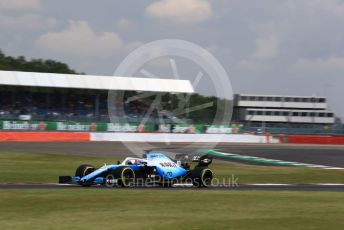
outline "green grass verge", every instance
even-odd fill
[[[216,177],[221,179],[223,178],[227,179],[231,176],[228,174],[234,175],[234,177],[238,179],[239,184],[250,183],[286,183],[299,184],[322,183],[344,183],[344,170],[330,170],[309,168],[291,167],[265,166],[260,166],[250,165],[231,163],[219,163],[215,164],[211,167]]]
[[[80,164],[89,163],[95,166],[99,167],[106,163],[116,163],[118,159],[107,157],[90,157],[70,155],[49,154],[35,153],[12,153],[0,152],[0,176],[1,174],[0,183],[9,182],[30,182],[34,183],[47,182],[57,182],[59,175],[74,175],[76,169]]]
[[[125,189],[84,189],[10,190],[0,190],[0,225],[2,230],[31,229],[124,229],[128,230],[133,229],[227,229],[278,230],[336,229],[344,229],[344,223],[342,219],[344,211],[344,193],[308,192],[260,192],[188,190],[147,190]]]
[[[0,183],[30,182],[34,183],[49,182],[57,182],[58,175],[74,175],[76,167],[83,163],[88,163],[98,167],[106,163],[116,163],[118,159],[113,157],[90,157],[70,155],[45,154],[29,153],[12,153],[0,152]],[[344,172],[341,170],[330,170],[306,168],[294,167],[285,167],[263,166],[248,165],[233,163],[220,163],[216,162],[210,166],[220,183],[224,182],[229,183],[229,178],[238,178],[238,183],[344,183]]]

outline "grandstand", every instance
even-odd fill
[[[272,95],[237,94],[234,98],[234,114],[233,116],[236,121],[244,124],[247,130],[252,130],[259,129],[268,130],[273,132],[290,133],[305,132],[319,132],[321,133],[329,131],[329,129],[335,125],[336,120],[334,112],[327,110],[327,98],[323,97],[309,96],[294,96]]]
[[[128,101],[128,97],[133,98],[139,92],[145,91],[152,92],[193,93],[193,89],[189,81],[181,80],[153,79],[135,78],[113,77],[83,75],[65,74],[51,74],[22,72],[0,71],[0,119],[5,120],[27,120],[50,121],[70,121],[109,122],[108,107],[108,90],[124,92],[123,97],[119,106],[123,106],[123,109],[118,109],[116,114],[111,114],[124,119],[129,119],[142,118],[148,110],[149,105],[139,98]],[[154,119],[159,112],[163,113],[164,111],[153,111],[150,116]]]
[[[131,78],[68,74],[59,74],[24,72],[0,71],[0,130],[14,130],[81,131],[130,132],[139,130],[148,132],[207,133],[231,133],[250,132],[259,130],[273,133],[306,134],[343,134],[343,126],[337,125],[334,112],[327,110],[327,99],[323,97],[306,97],[296,96],[239,94],[234,96],[234,111],[232,123],[218,123],[213,119],[216,115],[216,108],[224,108],[228,102],[214,97],[205,97],[194,93],[193,88],[189,81],[178,80]],[[190,112],[190,107],[197,108],[199,104],[204,105],[210,102],[215,105],[204,110]],[[151,105],[157,95],[162,96],[158,106],[152,109]],[[115,98],[120,100],[109,100],[109,92],[116,92]],[[189,107],[180,109],[181,102]],[[188,97],[188,105],[183,100]],[[144,122],[144,129],[139,128]],[[179,95],[184,95],[180,99]]]
[[[0,95],[1,99],[0,114],[0,119],[15,120],[29,120],[52,121],[65,120],[70,121],[109,122],[107,99],[108,95],[106,90],[93,90],[61,88],[49,88],[13,86],[0,86]],[[144,102],[138,98],[137,100],[122,104],[124,113],[119,110],[116,115],[123,118],[131,119],[143,117],[149,106]],[[124,102],[131,95],[135,94],[135,91],[130,91],[125,94]],[[150,117],[156,117],[157,110]]]
[[[330,125],[335,123],[335,117],[333,111],[327,111],[327,105],[326,98],[322,97],[308,97],[292,96],[270,95],[245,95],[235,95],[236,118],[241,122],[254,123],[264,123],[267,125],[276,125],[276,123],[280,126],[287,124],[292,126],[309,125]]]
[[[0,130],[12,130],[83,131],[129,131],[194,133],[211,132],[229,133],[238,132],[239,127],[232,128],[229,122],[224,123],[225,113],[218,116],[217,109],[223,111],[231,105],[227,100],[214,97],[206,97],[195,93],[193,88],[189,81],[185,80],[155,79],[150,78],[114,77],[69,74],[59,74],[28,72],[0,71]],[[154,102],[157,97],[160,98],[158,103]]]

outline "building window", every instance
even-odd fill
[[[307,117],[308,116],[307,112],[302,112],[301,115],[303,117]]]
[[[251,115],[255,115],[255,111],[248,111],[248,114]]]
[[[283,114],[283,116],[289,116],[289,112],[285,111],[281,114]]]
[[[273,97],[267,97],[267,99],[266,97],[267,101],[273,101]]]
[[[302,98],[302,102],[309,102],[309,98]]]
[[[324,98],[319,98],[318,101],[319,99],[319,103],[325,103],[326,101],[326,99]]]
[[[332,113],[327,113],[327,117],[334,117],[334,114]]]
[[[319,117],[325,117],[325,114],[323,113],[319,113]]]
[[[265,114],[267,116],[271,116],[272,114],[272,112],[270,111],[266,111]]]
[[[263,111],[257,111],[257,113],[256,114],[261,116],[262,114],[263,116]]]
[[[278,116],[285,116],[283,111],[279,111],[278,114]]]
[[[247,99],[247,96],[242,96],[239,98],[243,101],[247,101],[248,97]]]
[[[298,112],[294,112],[293,111],[292,116],[299,116],[299,113]]]
[[[285,102],[290,102],[291,100],[291,98],[289,97],[287,97],[285,98],[284,99]]]

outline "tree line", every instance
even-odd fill
[[[67,64],[53,60],[49,59],[48,60],[38,59],[33,59],[27,60],[24,56],[14,57],[9,56],[5,55],[0,49],[0,70],[15,71],[33,72],[54,73],[76,74],[80,74],[74,70],[70,68]]]

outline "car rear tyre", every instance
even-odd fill
[[[133,187],[135,182],[135,173],[131,168],[127,167],[121,167],[113,171],[108,172],[108,173],[105,178],[105,186],[108,187]]]
[[[126,167],[122,167],[124,168],[120,168],[117,170],[118,182],[119,186],[124,187],[132,187],[134,185],[135,179],[135,173],[132,168]]]
[[[106,175],[105,180],[105,184],[104,184],[105,186],[110,188],[118,186],[118,179],[116,177],[114,172],[112,171],[111,171]]]
[[[199,187],[208,187],[211,185],[213,177],[213,172],[208,168],[200,167],[198,167],[194,169],[191,174],[192,181],[194,186]]]

